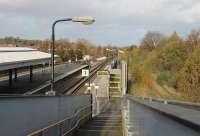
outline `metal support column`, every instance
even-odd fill
[[[91,70],[91,61],[89,59],[89,87],[91,87],[91,76],[90,78]]]
[[[12,87],[12,69],[9,69],[9,87]]]
[[[32,84],[33,80],[33,66],[30,66],[30,81]]]
[[[15,83],[17,80],[17,68],[14,69],[15,77]]]
[[[91,104],[91,120],[93,116],[93,99],[92,94],[90,94]]]

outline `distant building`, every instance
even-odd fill
[[[9,71],[9,86],[13,86],[12,85],[13,70],[15,74],[15,80],[17,80],[17,69],[25,67],[28,67],[30,70],[30,80],[32,83],[33,70],[33,66],[39,65],[43,64],[42,65],[49,63],[51,59],[51,54],[41,52],[35,49],[24,47],[14,47],[10,46],[2,47],[2,44],[0,47],[0,72],[7,71]],[[57,56],[56,57],[57,59]]]
[[[16,45],[12,44],[0,44],[0,47],[16,47]]]
[[[29,48],[38,49],[38,46],[28,46],[15,44],[0,44],[0,47],[25,47]]]

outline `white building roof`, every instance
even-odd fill
[[[50,54],[38,51],[35,49],[20,47],[0,47],[0,71],[10,69],[16,68],[33,65],[42,64],[48,62],[50,60],[51,56]]]
[[[36,51],[38,50],[30,48],[24,47],[0,47],[0,52],[19,52],[32,51]]]

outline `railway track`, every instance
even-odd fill
[[[82,88],[85,84],[87,82],[89,81],[87,80],[94,78],[97,72],[98,71],[104,67],[105,65],[106,67],[106,64],[110,61],[108,60],[106,61],[105,61],[94,68],[92,69],[89,77],[81,78],[80,80],[76,82],[77,83],[73,85],[75,86],[72,86],[69,88],[65,90],[65,94],[69,95],[70,94],[77,94],[81,87]]]
[[[90,78],[94,77],[97,71],[99,70],[107,64],[109,60],[107,60],[103,62],[94,66],[91,70],[91,73],[89,77],[81,77],[81,69],[70,74],[63,75],[59,77],[57,77],[58,79],[56,81],[54,86],[55,86],[54,90],[56,91],[57,95],[66,95],[75,94],[89,79]],[[48,80],[48,82],[41,86],[36,89],[33,90],[24,94],[25,95],[44,95],[45,93],[46,92],[50,90],[50,83]],[[83,68],[87,68],[88,66],[87,67],[83,67]]]

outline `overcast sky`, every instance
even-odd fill
[[[200,0],[0,0],[0,37],[9,36],[13,36],[22,38],[37,39],[46,39],[50,37],[51,27],[52,22],[56,19],[67,17],[87,15],[94,17],[96,21],[95,24],[88,26],[72,23],[64,23],[57,25],[56,33],[57,37],[55,38],[65,38],[74,40],[84,38],[89,40],[95,44],[109,44],[121,46],[140,43],[141,39],[147,31],[159,31],[167,35],[176,30],[180,35],[185,36],[189,33],[191,29],[199,28],[200,20]]]

